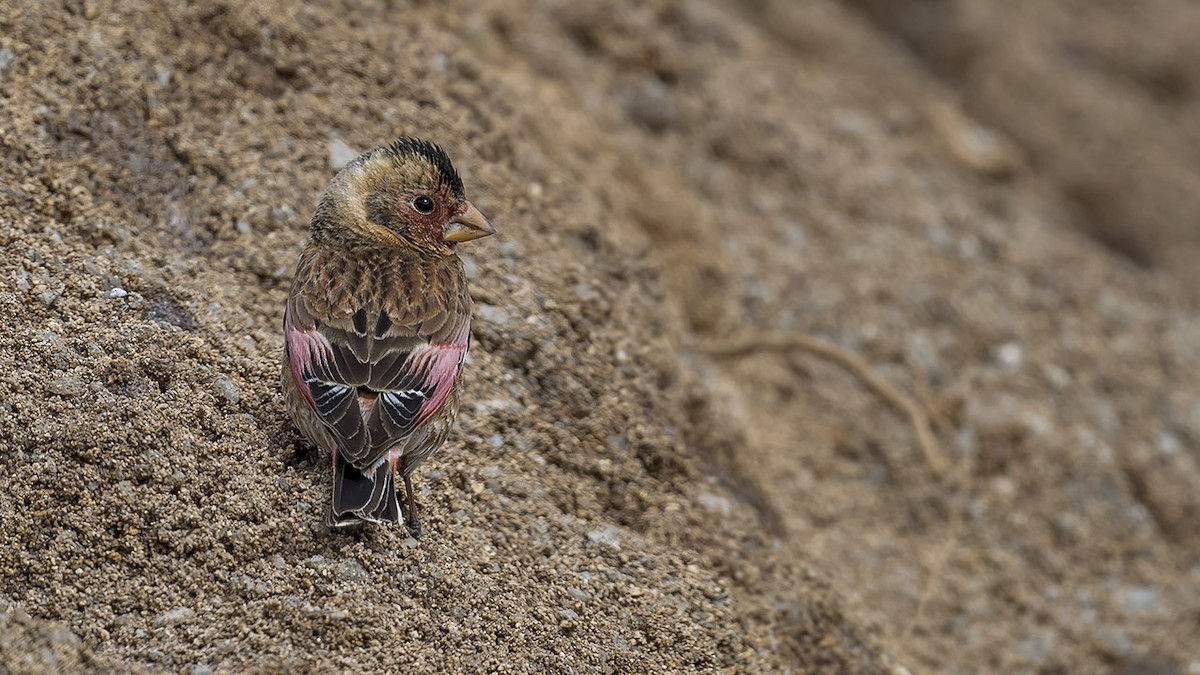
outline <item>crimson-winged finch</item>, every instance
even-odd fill
[[[359,156],[339,172],[324,193],[311,221],[311,238],[300,258],[286,306],[284,324],[286,360],[282,372],[283,391],[291,418],[311,443],[332,455],[334,474],[329,523],[337,527],[366,522],[405,523],[415,536],[420,533],[410,474],[446,440],[459,408],[458,379],[469,344],[472,307],[463,263],[456,253],[456,244],[495,234],[490,222],[465,198],[463,183],[440,146],[413,138],[403,138]],[[397,471],[404,481],[406,501],[403,517],[396,492]]]

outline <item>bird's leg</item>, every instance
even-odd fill
[[[406,502],[405,525],[410,535],[414,538],[419,538],[422,532],[422,527],[418,515],[415,498],[410,475],[406,473],[404,479],[406,494]]]
[[[314,467],[318,466],[320,457],[320,450],[315,444],[311,444],[304,441],[300,441],[293,446],[293,462],[300,464],[306,461],[313,465]]]

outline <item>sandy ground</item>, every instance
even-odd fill
[[[0,337],[0,671],[337,672],[1029,672],[1200,673],[1200,314],[1181,252],[1199,238],[1187,201],[1132,185],[1119,146],[1094,161],[1106,194],[1133,213],[1159,202],[1184,215],[1144,237],[1144,222],[1113,207],[1091,228],[1065,156],[1070,132],[1023,131],[1019,110],[998,123],[957,76],[869,2],[619,2],[593,8],[565,0],[428,3],[63,2],[0,7],[0,314],[9,328]],[[462,419],[446,448],[417,478],[427,522],[420,542],[395,529],[338,535],[320,525],[330,477],[286,421],[277,385],[282,304],[313,206],[343,145],[362,150],[405,133],[448,147],[473,199],[502,234],[464,247],[478,309]],[[1155,120],[1190,99],[1197,61],[1162,52],[1180,74],[1177,99],[1139,101],[1155,114],[1125,116],[1124,99],[1054,85],[1053,51],[1011,46],[1039,66],[1015,70],[996,39],[972,63],[1014,98],[1032,81],[1051,110],[1085,109],[1081,119],[1145,119],[1146,141],[1138,147],[1173,184],[1188,187],[1187,154]],[[1093,43],[1116,71],[1140,44],[1093,31],[1121,31],[1123,6],[1104,5],[1099,20],[1032,28]],[[833,357],[754,341],[764,336],[814,336],[839,350]],[[892,402],[835,360],[848,352],[899,393]],[[930,418],[937,471],[900,402]],[[1019,29],[1029,15],[992,16],[964,1],[961,16]],[[1161,1],[1155,10],[1190,20],[1189,3]]]

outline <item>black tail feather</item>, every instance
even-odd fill
[[[361,522],[402,523],[400,508],[395,486],[395,471],[390,465],[381,465],[369,476],[347,463],[335,452],[334,463],[333,497],[329,520],[331,525],[339,527],[353,525]]]

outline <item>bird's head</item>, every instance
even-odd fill
[[[452,253],[456,244],[495,234],[495,229],[477,208],[466,200],[462,182],[443,149],[432,143],[413,138],[402,138],[389,145],[380,147],[361,155],[341,170],[324,194],[312,221],[314,237],[350,244],[369,242],[387,246],[414,247],[437,253]]]

